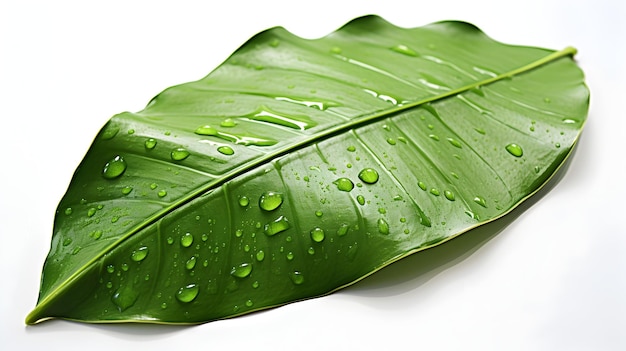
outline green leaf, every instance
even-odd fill
[[[354,20],[332,34],[317,40],[301,39],[278,27],[254,36],[205,79],[169,88],[154,98],[142,112],[117,114],[101,130],[78,169],[57,211],[50,253],[44,265],[38,305],[25,321],[30,324],[54,317],[93,322],[201,323],[326,294],[344,287],[403,257],[441,243],[475,227],[503,216],[545,184],[569,155],[585,123],[589,96],[582,73],[570,57],[576,52],[571,47],[561,51],[505,45],[490,39],[474,26],[460,22],[441,22],[413,29],[398,28],[373,15]]]

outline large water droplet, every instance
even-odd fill
[[[131,259],[136,262],[139,262],[145,259],[148,253],[148,248],[144,246],[142,247],[141,247],[131,253]]]
[[[194,238],[192,234],[190,233],[184,233],[186,234],[182,235],[180,240],[181,246],[186,247],[187,247],[191,246],[194,240]]]
[[[265,225],[264,230],[265,234],[269,236],[272,236],[277,234],[286,230],[290,227],[289,223],[285,217],[284,216],[280,216],[275,220]]]
[[[353,183],[350,179],[346,178],[339,178],[334,182],[339,190],[347,192],[351,191],[354,187]]]
[[[316,227],[310,231],[310,236],[313,241],[318,242],[318,243],[323,241],[325,239],[325,235],[324,230],[318,227]]]
[[[225,155],[232,155],[234,154],[234,150],[231,147],[227,146],[221,146],[217,148],[218,152],[219,152]]]
[[[157,143],[156,139],[152,138],[150,138],[146,140],[144,144],[145,148],[149,150],[154,149]]]
[[[105,165],[102,172],[102,176],[107,179],[115,179],[123,174],[127,167],[126,163],[122,157],[118,155],[108,162]]]
[[[291,281],[292,279],[293,284],[298,285],[300,285],[304,283],[304,277],[302,273],[298,271],[295,271],[290,274]]]
[[[237,278],[243,278],[247,277],[251,274],[252,270],[252,265],[249,263],[244,263],[232,268],[230,274],[231,272],[231,275]]]
[[[516,157],[520,157],[523,155],[523,151],[521,147],[518,145],[514,143],[510,143],[512,144],[509,144],[505,147],[508,152],[512,155]]]
[[[359,173],[358,177],[365,183],[372,184],[377,182],[379,178],[377,171],[371,168],[365,168]]]
[[[387,222],[387,221],[382,218],[381,218],[377,220],[378,228],[378,229],[381,234],[389,234],[389,226]]]
[[[172,160],[177,161],[181,161],[187,158],[190,154],[187,150],[181,147],[172,150],[170,155]]]
[[[184,303],[188,303],[194,300],[197,296],[199,292],[199,287],[195,284],[189,284],[185,286],[180,288],[175,295],[177,300]]]
[[[259,204],[260,208],[266,211],[272,211],[278,208],[282,204],[283,200],[282,194],[280,193],[270,191],[265,193],[260,197]]]
[[[132,306],[136,301],[138,296],[137,292],[133,290],[129,287],[124,287],[117,290],[112,297],[113,303],[117,306],[119,311],[121,312]]]

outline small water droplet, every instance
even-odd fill
[[[109,125],[103,133],[102,132],[101,138],[104,140],[109,140],[116,136],[119,131],[119,126],[113,125],[110,126]]]
[[[551,99],[547,97],[545,98],[544,99],[545,104],[546,103],[550,103],[551,101]]]
[[[194,300],[197,296],[199,292],[199,287],[195,284],[189,284],[185,286],[180,288],[175,295],[176,299],[183,303],[188,303]]]
[[[440,139],[437,135],[431,134],[430,133],[429,138],[430,138],[436,141],[439,141]]]
[[[149,150],[150,150],[154,149],[157,144],[157,140],[153,138],[148,138],[144,143],[145,148]]]
[[[252,270],[252,265],[249,263],[243,263],[233,268],[232,267],[230,274],[235,277],[238,278],[245,278],[249,276],[251,274]]]
[[[167,303],[163,302],[164,303],[160,303],[162,304],[160,305],[162,309],[167,309],[167,305],[168,307]]]
[[[455,197],[454,193],[449,190],[445,190],[444,192],[444,196],[450,201],[455,201]]]
[[[386,140],[388,144],[392,145],[396,145],[396,140],[392,138],[387,138]]]
[[[150,186],[151,189],[153,190],[157,188],[158,186],[159,185],[155,183],[151,183]]]
[[[289,261],[293,260],[294,256],[293,252],[288,252],[286,256],[287,260],[289,260]]]
[[[228,118],[224,120],[220,123],[220,126],[228,128],[230,128],[234,127],[238,124],[232,118]]]
[[[304,283],[304,277],[302,273],[298,271],[295,271],[290,274],[291,281],[296,285],[300,285]]]
[[[172,243],[173,245],[174,240],[171,236],[166,239],[167,243],[171,245]]]
[[[135,133],[135,130],[134,129],[131,129],[127,130],[127,132],[130,136],[131,135]]]
[[[348,224],[342,223],[337,230],[337,234],[339,237],[343,236],[347,234],[349,228]]]
[[[67,246],[71,244],[72,243],[72,239],[70,238],[66,238],[62,243],[63,246]]]
[[[377,222],[379,232],[382,234],[389,234],[389,226],[386,220],[382,218],[379,218]]]
[[[97,231],[93,231],[90,235],[93,239],[97,240],[101,238],[103,233],[102,232],[101,230],[95,230]]]
[[[485,135],[486,133],[486,131],[481,128],[474,128],[474,130],[480,134]]]
[[[318,227],[316,227],[310,231],[310,236],[313,241],[318,242],[318,243],[323,241],[325,239],[325,235],[324,230]]]
[[[435,188],[431,188],[430,193],[433,195],[438,196],[440,195],[440,191],[439,190]]]
[[[172,150],[170,155],[172,160],[177,161],[181,161],[187,158],[190,154],[187,150],[181,147]]]
[[[105,165],[102,172],[102,176],[107,179],[115,179],[123,174],[127,167],[126,163],[122,157],[118,155],[108,162]]]
[[[158,196],[161,197],[165,197],[167,195],[167,191],[165,190],[161,190],[158,192]]]
[[[256,260],[260,262],[264,260],[265,256],[265,254],[263,250],[259,250],[256,254]]]
[[[465,214],[466,214],[471,218],[477,220],[479,220],[479,216],[471,211],[467,210],[466,209]]]
[[[560,146],[560,143],[556,143],[555,146],[556,148],[560,148],[561,144]]]
[[[288,229],[289,229],[290,226],[288,221],[287,220],[284,216],[280,216],[275,220],[265,225],[264,230],[265,234],[269,236],[273,236]]]
[[[574,124],[578,123],[578,121],[574,119],[569,118],[565,118],[561,120],[563,121],[562,122],[566,124]]]
[[[364,205],[365,203],[365,201],[364,196],[360,195],[357,196],[357,201],[360,205]]]
[[[474,197],[473,201],[479,205],[486,208],[487,207],[485,199],[479,196],[475,196],[477,197]]]
[[[323,216],[323,212],[320,210],[319,210],[315,211],[316,218],[317,217],[321,217]]]
[[[144,246],[142,247],[141,247],[131,253],[131,259],[136,262],[139,262],[145,259],[148,254],[148,248]]]
[[[115,269],[116,268],[112,265],[107,265],[106,269],[108,273],[114,273]]]
[[[185,268],[188,270],[192,270],[195,268],[197,260],[195,256],[193,256],[187,260],[185,264]]]
[[[413,57],[417,57],[418,56],[417,52],[407,46],[402,44],[399,44],[389,49],[395,52],[405,55]]]
[[[535,166],[534,169],[535,173],[539,173],[540,171],[540,167],[539,166]]]
[[[234,154],[234,150],[231,147],[227,146],[221,146],[217,148],[218,152],[219,152],[225,155],[232,155]]]
[[[71,207],[69,207],[64,210],[65,215],[71,215],[73,211]]]
[[[420,181],[418,181],[418,184],[419,188],[425,191],[427,188],[426,184],[424,182]]]
[[[194,240],[194,238],[192,234],[190,233],[184,233],[186,234],[182,235],[180,240],[181,246],[186,247],[187,247],[191,246]]]
[[[330,50],[331,53],[336,54],[341,54],[342,51],[340,47],[335,46],[330,49]]]
[[[243,207],[245,207],[249,205],[249,198],[245,196],[241,196],[238,201],[240,206]]]
[[[355,152],[356,150],[355,146],[351,146],[353,145],[347,147],[347,151],[351,152]]]
[[[509,144],[505,147],[508,152],[512,155],[516,157],[520,157],[523,155],[523,151],[521,147],[518,145],[514,143],[510,143],[512,144]]]
[[[207,125],[199,127],[195,130],[195,132],[196,134],[208,136],[214,136],[218,135],[218,133],[217,129]]]
[[[128,195],[131,191],[132,193],[133,187],[129,186],[125,186],[121,191],[123,195]]]
[[[377,171],[371,168],[365,168],[359,173],[358,177],[365,183],[369,184],[373,184],[377,182],[379,178]]]
[[[260,208],[266,211],[272,211],[276,209],[281,205],[283,201],[283,197],[281,193],[273,192],[274,191],[269,191],[260,196],[259,203]]]
[[[455,147],[460,148],[462,148],[462,144],[457,140],[452,138],[447,138],[448,142]]]
[[[350,179],[346,178],[338,178],[334,183],[340,191],[350,192],[354,187],[354,184]]]

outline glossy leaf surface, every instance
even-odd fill
[[[445,241],[479,225],[500,217],[541,188],[569,155],[585,122],[589,96],[582,73],[571,58],[575,49],[559,51],[505,45],[492,40],[467,22],[442,22],[414,29],[399,28],[375,16],[359,18],[320,40],[303,40],[278,27],[256,35],[206,78],[167,89],[152,100],[142,112],[115,115],[100,132],[78,169],[58,208],[50,253],[44,266],[39,303],[27,318],[27,324],[55,317],[94,322],[200,323],[329,293],[350,284],[407,255]]]

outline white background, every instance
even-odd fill
[[[101,1],[1,1],[0,6],[0,334],[0,349],[124,350],[134,348],[146,350],[383,350],[395,349],[458,350],[626,350],[626,184],[626,110],[624,106],[626,73],[626,6],[624,1],[448,1],[263,1]],[[54,213],[75,169],[101,126],[116,112],[141,110],[150,98],[168,86],[202,78],[253,34],[278,24],[305,38],[324,36],[351,19],[366,14],[378,14],[399,26],[414,27],[445,19],[458,19],[472,22],[494,38],[504,42],[561,49],[569,45],[579,48],[578,63],[585,71],[592,96],[589,119],[575,153],[561,180],[514,212],[506,222],[500,222],[461,241],[408,258],[351,287],[334,294],[243,317],[191,327],[131,325],[90,325],[54,320],[29,328],[22,322],[36,302],[42,264],[49,248]]]

